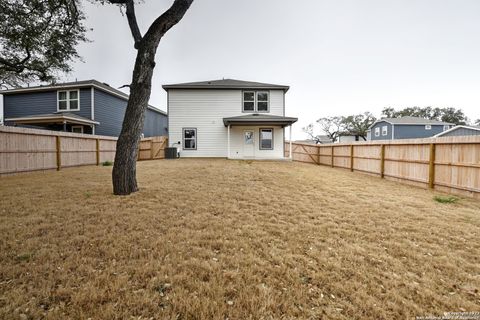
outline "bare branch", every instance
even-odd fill
[[[139,28],[136,17],[134,4],[134,0],[109,0],[110,3],[114,4],[125,5],[126,9],[126,13],[127,19],[135,45],[134,46],[137,50],[139,45],[142,40],[142,35]]]

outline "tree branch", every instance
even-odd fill
[[[175,0],[171,7],[155,20],[149,28],[144,37],[147,38],[157,45],[160,40],[166,32],[180,21],[193,2],[193,0]]]
[[[121,4],[125,5],[126,9],[126,13],[127,19],[131,32],[132,36],[134,40],[134,46],[137,50],[139,45],[142,40],[142,36],[138,25],[136,17],[134,4],[134,0],[109,0],[110,3],[115,4]]]

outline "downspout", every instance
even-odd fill
[[[91,90],[91,120],[95,120],[95,114],[94,109],[95,103],[94,92],[94,88],[92,85]],[[93,124],[92,127],[92,135],[95,135],[95,124]]]
[[[394,139],[395,128],[393,122],[392,124],[392,139],[390,140],[394,140],[395,138]]]

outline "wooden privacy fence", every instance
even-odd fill
[[[86,165],[98,165],[106,161],[114,161],[117,138],[113,137],[81,134],[34,129],[4,126],[0,126],[0,175],[41,170],[58,169]],[[167,137],[161,137],[143,138],[140,144],[138,160],[164,159],[164,149],[167,145]]]
[[[318,145],[298,143],[292,143],[292,159],[297,161],[340,168],[375,175],[392,180],[404,182],[423,187],[428,187],[446,192],[464,194],[480,198],[480,136],[469,136],[467,137],[453,137],[383,141],[358,142],[351,144],[326,144]],[[289,157],[289,142],[285,143],[285,156]]]

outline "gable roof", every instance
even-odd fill
[[[27,116],[18,117],[5,119],[5,121],[17,122],[24,123],[32,123],[48,121],[61,121],[66,120],[78,123],[85,124],[100,124],[99,122],[83,117],[73,113],[67,112],[57,112],[50,114],[42,114]]]
[[[82,88],[86,88],[93,87],[100,90],[113,95],[126,101],[129,99],[129,95],[119,90],[112,87],[106,83],[103,83],[93,79],[89,80],[85,80],[72,82],[57,83],[48,85],[42,85],[29,87],[25,87],[5,90],[0,91],[0,94],[7,95],[11,95],[19,93],[39,92],[46,91],[67,89]],[[167,113],[151,105],[148,105],[148,109],[162,114],[167,116]]]
[[[239,80],[233,79],[221,79],[219,80],[215,80],[195,82],[180,83],[176,84],[171,84],[163,85],[162,88],[167,91],[170,89],[280,89],[286,92],[289,90],[289,86],[273,84]]]
[[[370,127],[371,128],[380,122],[386,122],[392,124],[413,125],[454,125],[454,123],[450,123],[441,121],[427,119],[418,117],[408,116],[403,116],[405,117],[393,118],[383,118],[378,120],[373,123]]]
[[[462,125],[458,125],[454,127],[440,133],[434,136],[435,137],[440,137],[450,132],[455,131],[458,129],[467,129],[476,131],[480,131],[480,126],[474,126]]]

